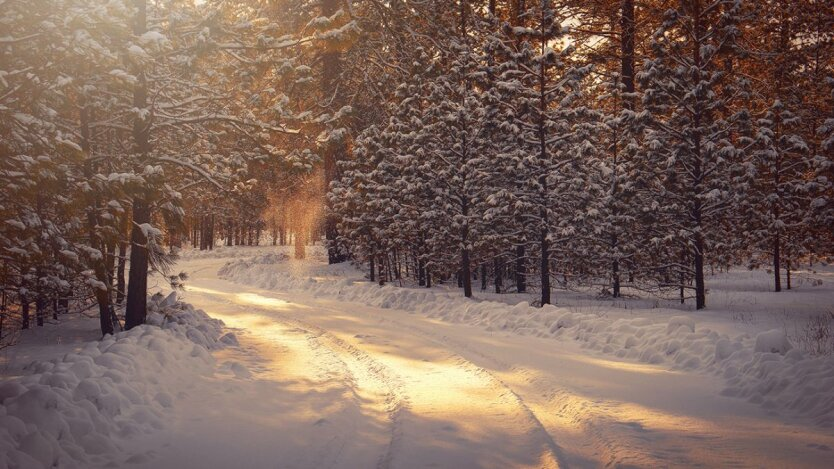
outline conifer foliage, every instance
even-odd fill
[[[772,268],[774,290],[790,289],[791,272],[799,263],[831,258],[834,246],[834,10],[821,1],[682,0],[669,3],[650,0],[368,0],[182,1],[6,0],[0,22],[0,200],[0,334],[48,321],[69,311],[96,306],[103,335],[145,322],[148,274],[169,269],[176,247],[211,249],[216,245],[294,244],[300,258],[306,242],[324,237],[330,263],[348,259],[368,267],[371,280],[433,286],[442,281],[457,284],[467,298],[481,291],[534,293],[539,304],[558,302],[558,289],[591,288],[603,295],[645,294],[674,295],[700,309],[707,306],[709,272],[735,265]]]

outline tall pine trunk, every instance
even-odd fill
[[[340,87],[340,77],[342,73],[342,54],[338,48],[330,46],[322,55],[322,73],[321,90],[324,101],[331,100],[331,106],[335,112],[343,103],[342,94]],[[325,204],[327,208],[325,218],[325,237],[327,241],[328,263],[332,264],[344,262],[346,259],[337,246],[338,233],[335,216],[331,212],[329,199],[325,197]],[[342,141],[328,144],[324,154],[324,192],[327,193],[330,184],[336,177],[337,162],[342,160],[347,150]],[[321,0],[321,7],[322,16],[329,17],[335,14],[340,7],[340,0]]]
[[[773,235],[773,259],[774,281],[774,292],[781,292],[781,262],[780,241],[780,237],[778,231]]]
[[[148,241],[141,227],[150,224],[151,220],[150,195],[146,192],[134,196],[132,211],[132,222],[130,266],[129,279],[125,315],[125,328],[130,329],[144,323],[147,312],[147,278],[149,266]],[[140,164],[146,159],[150,151],[150,122],[145,118],[135,117],[133,125],[133,134],[135,151],[140,157]],[[136,79],[134,87],[134,108],[141,110],[147,110],[147,81],[143,68],[137,67],[134,72]],[[140,36],[147,31],[147,21],[146,0],[134,0],[136,11],[134,22],[134,36]]]
[[[496,256],[493,260],[494,277],[495,289],[495,293],[500,294],[503,287],[502,269],[503,267],[499,258]]]
[[[634,66],[635,22],[634,0],[622,0],[620,21],[621,33],[620,49],[621,57],[621,78],[624,88],[624,92],[628,94],[622,101],[623,108],[630,110],[635,110],[635,99],[633,95],[635,91]],[[614,231],[611,237],[611,246],[615,256],[611,263],[612,279],[612,295],[615,299],[621,296],[620,267],[619,257],[615,255],[620,241],[618,233]],[[612,188],[613,195],[617,197],[617,176],[615,172]],[[615,144],[615,161],[618,156],[619,146]]]
[[[111,315],[111,298],[110,294],[111,280],[107,272],[105,247],[98,233],[98,207],[99,203],[98,196],[94,195],[91,199],[87,208],[87,227],[90,247],[99,251],[100,255],[92,260],[94,274],[96,279],[100,284],[95,287],[94,292],[99,310],[100,328],[102,335],[112,334],[114,330]],[[92,166],[91,155],[90,130],[89,126],[90,116],[89,109],[84,98],[80,111],[80,122],[81,146],[87,160],[84,167],[85,176],[91,179],[95,171]]]

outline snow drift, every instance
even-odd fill
[[[162,428],[166,410],[184,395],[181,390],[198,375],[211,373],[215,364],[209,350],[222,346],[223,323],[186,304],[176,301],[176,293],[166,298],[158,295],[149,300],[148,324],[85,344],[78,350],[48,362],[34,362],[26,368],[32,373],[0,384],[0,467],[18,468],[39,467],[59,467],[66,468],[115,465],[131,461],[128,452],[126,461],[112,461],[114,455],[126,455],[117,441]]]
[[[523,302],[513,306],[502,303],[446,296],[433,290],[401,288],[390,285],[381,287],[369,282],[344,278],[321,280],[288,272],[285,266],[270,263],[266,256],[230,261],[220,269],[219,276],[232,281],[261,288],[286,291],[301,290],[319,297],[357,302],[381,308],[403,310],[450,322],[478,325],[489,330],[580,341],[583,347],[628,360],[668,366],[673,369],[703,372],[719,375],[727,381],[722,395],[742,398],[778,413],[810,418],[821,427],[834,427],[834,356],[822,357],[806,356],[790,345],[783,333],[763,332],[756,338],[747,334],[731,336],[698,326],[694,317],[677,316],[661,320],[654,318],[609,318],[604,315],[579,313],[551,305],[538,308]]]

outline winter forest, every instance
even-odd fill
[[[827,467],[834,456],[834,139],[834,3],[820,0],[0,0],[0,468],[59,467],[665,467]]]

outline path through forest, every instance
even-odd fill
[[[232,467],[246,460],[246,467],[527,467],[680,466],[685,465],[778,467],[821,466],[834,454],[834,437],[800,423],[785,424],[758,407],[736,399],[717,397],[722,384],[717,378],[669,371],[665,368],[600,358],[570,343],[486,331],[481,328],[432,320],[408,312],[315,298],[299,292],[264,291],[216,278],[223,259],[195,259],[182,262],[180,268],[192,273],[183,299],[225,321],[236,333],[241,346],[217,352],[218,372],[205,383],[196,383],[178,409],[175,425],[150,437],[149,445],[157,448],[144,463],[149,467]]]

